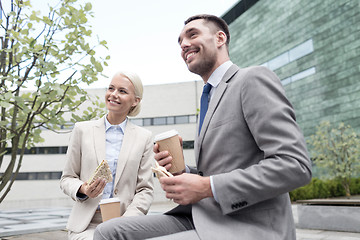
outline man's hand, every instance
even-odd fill
[[[172,167],[171,166],[172,157],[170,156],[168,151],[165,151],[159,152],[159,146],[156,142],[156,144],[154,144],[153,150],[155,154],[154,158],[158,163],[159,165],[165,167],[167,171],[168,170]],[[181,146],[183,145],[183,142],[182,137],[179,136],[179,138]]]
[[[105,187],[106,183],[105,179],[99,178],[90,185],[86,182],[82,184],[79,190],[79,192],[86,195],[91,198],[94,198],[101,194]]]
[[[197,202],[204,198],[209,197],[214,197],[211,190],[210,177],[202,177],[195,174],[190,174],[184,173],[174,177],[166,178],[164,177],[160,179],[161,187],[166,193],[166,197],[173,200],[176,203],[183,205],[192,204]]]

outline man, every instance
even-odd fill
[[[286,240],[296,239],[294,224],[288,192],[308,183],[311,178],[311,164],[307,154],[305,141],[295,119],[294,111],[276,75],[265,67],[252,67],[240,69],[229,60],[228,47],[230,37],[227,25],[221,18],[209,15],[198,15],[188,19],[179,37],[179,43],[182,50],[181,54],[190,71],[201,76],[205,83],[211,85],[208,109],[195,138],[195,149],[197,168],[187,168],[187,172],[174,177],[159,179],[167,197],[180,205],[164,215],[146,216],[139,218],[122,218],[100,225],[95,233],[95,239],[144,239],[154,237],[158,239],[232,239],[257,240],[261,239]],[[156,144],[154,149],[157,162],[169,170],[172,158],[166,151],[160,153]]]

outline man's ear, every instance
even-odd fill
[[[216,35],[217,39],[217,43],[218,47],[220,47],[224,45],[225,44],[226,44],[227,39],[226,34],[222,31],[218,31]]]

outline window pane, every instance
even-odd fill
[[[60,154],[66,154],[67,150],[67,146],[64,146],[60,147]]]
[[[51,172],[51,179],[60,179],[61,177],[62,172]]]
[[[28,180],[36,180],[37,178],[37,174],[33,172],[29,173],[28,174]]]
[[[175,117],[171,116],[173,117],[167,117],[167,124],[170,125],[175,124]]]
[[[176,124],[180,124],[189,123],[189,117],[187,116],[176,116],[175,119]]]
[[[154,118],[153,121],[153,125],[166,125],[166,117],[156,117],[158,118]]]
[[[152,118],[144,118],[143,121],[144,126],[151,126],[152,124]]]
[[[39,172],[37,175],[37,180],[49,180],[51,175],[49,172]]]
[[[130,121],[134,124],[139,126],[143,126],[143,119],[130,119]]]
[[[59,152],[59,147],[45,147],[45,149],[44,153],[47,154],[58,154]]]
[[[197,122],[197,118],[196,115],[190,115],[189,118],[189,123],[196,123]]]
[[[286,85],[290,83],[291,81],[291,77],[288,77],[288,78],[281,80],[282,85]]]
[[[270,69],[273,70],[277,69],[285,65],[290,62],[289,61],[288,52],[286,52],[282,54],[269,61],[268,64]]]
[[[313,68],[310,68],[306,70],[296,74],[292,76],[292,82],[296,81],[311,75],[315,74],[316,70],[315,71],[315,67],[311,67]]]
[[[16,180],[28,180],[28,173],[18,173]]]
[[[194,141],[183,141],[183,149],[194,149]]]
[[[289,53],[290,61],[293,61],[302,57],[314,51],[313,47],[313,43],[311,38],[310,40],[307,41],[290,50]]]

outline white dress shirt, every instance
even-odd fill
[[[219,84],[226,72],[230,67],[230,66],[234,64],[229,60],[221,65],[212,73],[207,82],[208,83],[212,86],[211,90],[209,94],[209,99],[210,97],[209,105],[210,103],[212,98],[215,94],[217,88]],[[215,200],[218,201],[217,197],[216,196],[215,188],[213,184],[213,179],[211,175],[210,178],[211,189]]]
[[[127,122],[127,118],[121,123],[118,125],[111,125],[108,121],[106,117],[105,116],[105,121],[106,143],[106,159],[108,163],[112,173],[113,178],[113,182],[107,183],[104,189],[102,198],[104,199],[111,198],[113,193],[115,177],[117,165],[118,160],[123,140],[126,124]]]

